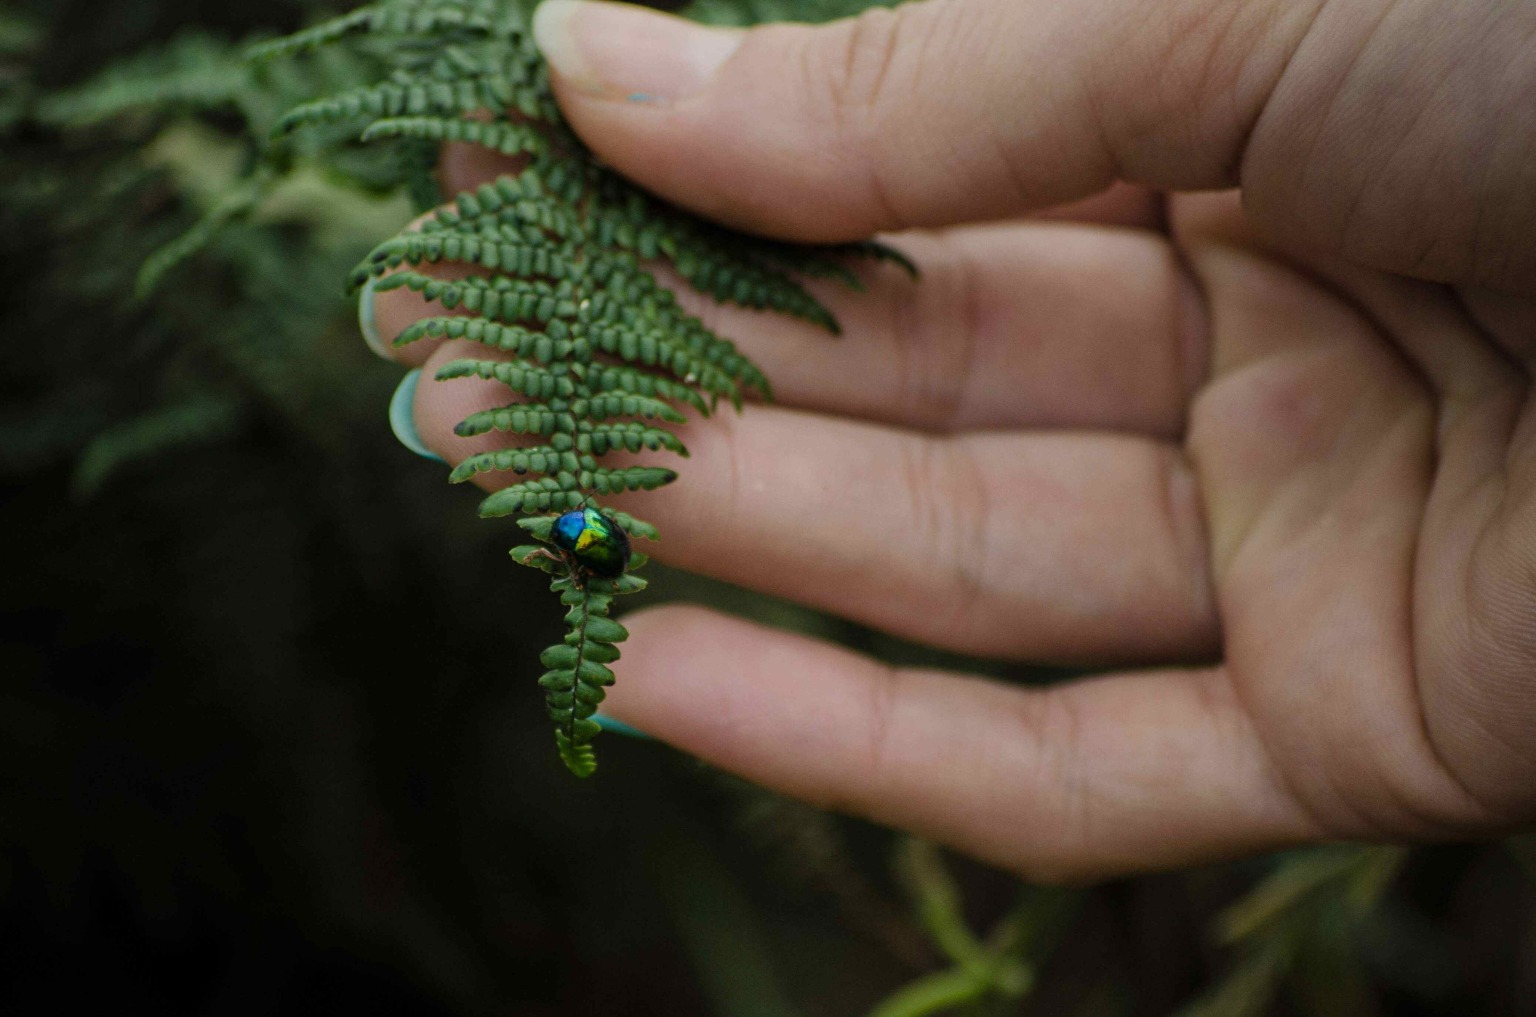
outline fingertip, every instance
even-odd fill
[[[621,620],[630,634],[623,646],[621,662],[615,666],[619,678],[607,691],[601,711],[592,718],[608,732],[645,740],[659,740],[652,731],[663,731],[660,740],[666,741],[665,732],[671,729],[665,720],[671,711],[670,697],[657,694],[671,669],[667,659],[669,648],[688,643],[691,631],[704,638],[713,616],[710,612],[687,605],[661,605],[628,613]]]
[[[704,26],[676,16],[627,4],[588,0],[546,0],[535,11],[532,24],[533,37],[558,81],[594,98],[659,104],[679,100],[699,91],[739,45],[744,33],[739,30]]]
[[[708,656],[719,639],[719,626],[730,624],[732,620],[701,607],[682,604],[665,604],[626,613],[621,620],[630,635],[624,643],[620,677],[605,699],[603,713],[652,733],[669,729],[664,717],[676,698],[669,690],[669,684],[679,680],[687,681],[696,669],[696,650]],[[670,655],[680,646],[690,647],[687,660],[673,661]]]
[[[358,300],[358,317],[359,329],[367,347],[383,360],[394,360],[392,352],[383,340],[379,332],[375,300],[377,276],[370,275],[359,291]]]
[[[415,420],[415,404],[417,391],[422,373],[421,369],[412,369],[402,378],[391,399],[388,412],[391,428],[398,441],[406,448],[421,457],[437,463],[447,463],[444,459],[431,450],[421,438]]]
[[[535,8],[531,21],[531,31],[535,44],[545,58],[553,77],[585,90],[584,84],[594,91],[599,90],[595,81],[587,82],[592,73],[585,57],[575,38],[575,32],[570,23],[580,7],[578,0],[545,0]]]
[[[606,732],[640,740],[655,740],[652,736],[626,723],[604,713],[593,714],[592,719]]]
[[[408,287],[400,286],[380,290],[377,281],[382,275],[364,287],[368,295],[360,296],[359,322],[362,326],[366,315],[373,335],[365,331],[363,336],[373,350],[391,361],[410,367],[422,367],[443,343],[442,339],[425,336],[403,345],[398,344],[398,338],[412,326],[427,318],[462,316],[466,313],[462,305],[449,309]],[[400,271],[408,270],[446,282],[453,282],[478,274],[478,266],[462,262],[441,261],[403,267]],[[363,301],[368,301],[366,312]]]
[[[804,103],[783,73],[798,39],[814,30],[804,26],[768,26],[745,30],[702,26],[676,16],[603,0],[546,0],[535,12],[534,35],[551,68],[551,83],[566,119],[592,150],[621,173],[662,196],[704,216],[743,229],[800,241],[846,241],[875,231],[866,208],[852,212],[843,198],[847,155],[794,115]]]
[[[842,648],[693,605],[673,604],[643,609],[622,618],[631,636],[625,643],[617,681],[604,703],[603,711],[711,764],[814,797],[818,792],[795,767],[802,752],[828,759],[841,757],[848,733],[838,728],[866,683],[882,672],[882,667]],[[810,672],[824,677],[816,692],[796,700],[784,698]]]

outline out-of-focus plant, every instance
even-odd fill
[[[868,1017],[924,1017],[966,1007],[967,1013],[1012,1013],[1033,987],[1039,965],[1066,930],[1081,895],[1069,890],[1021,887],[1018,903],[984,936],[978,936],[965,920],[963,897],[936,847],[924,841],[907,837],[897,849],[897,872],[908,892],[921,925],[951,967],[913,981],[877,1006]]]
[[[1303,851],[1281,858],[1273,872],[1218,918],[1216,931],[1219,942],[1236,950],[1239,959],[1229,974],[1198,1001],[1180,1012],[1180,1017],[1257,1017],[1268,1012],[1280,995],[1289,988],[1307,1003],[1306,1012],[1321,1014],[1367,1014],[1372,1007],[1354,939],[1399,870],[1407,853],[1399,848],[1339,846]]]

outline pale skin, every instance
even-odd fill
[[[1536,819],[1536,73],[1536,4],[1417,0],[934,0],[841,23],[709,35],[679,57],[682,29],[654,15],[561,5],[540,16],[562,110],[605,160],[660,194],[723,221],[795,240],[836,241],[885,232],[925,270],[920,284],[878,268],[861,296],[817,287],[847,329],[840,341],[782,317],[691,304],[765,367],[779,401],[688,425],[680,432],[693,454],[680,483],[627,504],[663,530],[658,559],[842,614],[905,638],[989,658],[1089,662],[1105,674],[1039,691],[949,674],[895,669],[834,646],[687,606],[637,612],[606,713],[730,771],[816,803],[907,829],[1038,880],[1085,880],[1331,839],[1412,841],[1501,834]],[[494,383],[457,381],[420,386],[414,411],[425,443],[452,463],[505,438],[456,439],[455,421],[507,398]],[[461,189],[507,168],[480,152],[452,149],[443,164],[448,186]],[[435,308],[394,290],[376,304],[386,339]],[[398,358],[430,368],[485,350],[454,343],[407,347]],[[629,45],[605,44],[594,28],[605,17]]]

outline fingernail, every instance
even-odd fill
[[[680,99],[700,89],[712,74],[738,47],[743,34],[740,30],[704,27],[681,18],[629,5],[598,0],[546,0],[534,11],[533,30],[535,41],[557,74],[583,91],[599,97],[655,104]]]
[[[366,344],[378,356],[387,360],[392,359],[388,348],[380,336],[377,327],[375,311],[375,286],[376,276],[370,276],[360,291],[358,301],[358,318],[359,328]]]
[[[420,369],[414,369],[404,376],[392,396],[389,408],[389,420],[393,433],[404,447],[422,457],[440,463],[447,462],[424,444],[416,428],[414,417],[414,400],[422,373]]]
[[[603,714],[599,713],[593,715],[593,719],[604,731],[629,737],[645,740],[654,740],[651,736],[623,722]]]

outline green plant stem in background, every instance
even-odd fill
[[[869,1017],[920,1017],[974,1004],[991,1004],[999,1008],[1015,1007],[1033,988],[1037,969],[1070,921],[1081,894],[1063,889],[1025,888],[1017,905],[1001,919],[983,941],[975,935],[965,919],[963,895],[934,844],[906,837],[897,849],[896,874],[907,889],[922,927],[952,967],[923,977],[903,987],[872,1010]]]
[[[1402,849],[1378,847],[1324,847],[1282,856],[1273,872],[1221,916],[1216,926],[1219,941],[1238,950],[1239,959],[1229,975],[1199,1000],[1180,1012],[1179,1017],[1257,1017],[1268,1012],[1283,985],[1307,954],[1321,952],[1333,958],[1353,958],[1354,937],[1400,869],[1407,853]],[[1329,980],[1328,992],[1350,991],[1346,976],[1336,971]]]

